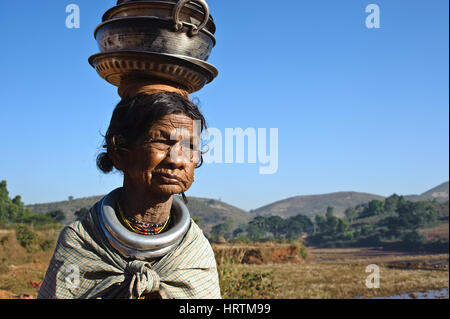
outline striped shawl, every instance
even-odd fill
[[[191,219],[191,225],[183,240],[177,248],[159,260],[151,263],[142,261],[125,259],[111,246],[105,237],[98,223],[97,215],[100,204],[98,202],[81,221],[76,221],[62,230],[53,256],[39,292],[38,298],[52,299],[86,299],[91,298],[116,299],[156,298],[199,299],[214,299],[221,298],[216,264],[213,251],[209,243],[198,226]]]

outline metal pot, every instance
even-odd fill
[[[132,0],[119,0],[116,6],[107,11],[103,17],[103,23],[96,28],[94,35],[101,53],[90,56],[89,61],[103,79],[112,84],[119,87],[131,79],[145,79],[180,87],[191,93],[198,91],[218,75],[217,69],[206,61],[216,43],[214,35],[216,28],[205,0],[154,0],[150,1]]]
[[[200,26],[206,20],[205,10],[208,10],[206,2],[206,9],[203,7],[203,3],[197,5],[195,1],[186,3],[182,5],[180,4],[181,9],[177,17],[174,16],[175,12],[174,11],[178,1],[163,0],[159,1],[152,0],[154,1],[122,1],[120,5],[114,7],[105,12],[102,19],[103,22],[113,19],[125,17],[155,17],[168,20],[173,19],[177,19],[181,22],[191,27],[196,26]],[[216,27],[213,19],[210,15],[204,28],[214,35]]]
[[[128,17],[109,20],[99,25],[95,31],[94,35],[97,41],[101,53],[126,50],[182,55],[206,61],[216,43],[213,35],[205,29],[203,29],[195,35],[190,35],[190,29],[185,25],[178,31],[174,31],[174,26],[172,22],[167,20],[151,17]]]

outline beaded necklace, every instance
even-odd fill
[[[156,235],[161,233],[166,228],[169,223],[170,217],[170,213],[165,223],[157,224],[150,224],[138,221],[132,217],[126,216],[120,206],[119,202],[117,202],[117,205],[121,221],[126,226],[132,231],[139,234],[144,235]]]

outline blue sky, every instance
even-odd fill
[[[208,164],[197,170],[196,181],[186,195],[219,199],[245,209],[253,209],[291,196],[346,191],[359,191],[383,195],[420,193],[449,179],[449,85],[448,0],[421,1],[327,0],[277,2],[262,0],[208,0],[217,28],[217,43],[209,61],[219,69],[220,75],[215,81],[196,93],[209,125],[223,131],[227,128],[279,128],[279,169],[275,175],[259,175],[258,164]],[[115,88],[101,79],[86,60],[98,51],[93,32],[104,12],[115,4],[115,0],[35,0],[2,2],[0,13],[0,27],[2,31],[0,70],[0,87],[2,100],[0,108],[0,180],[7,180],[11,196],[20,194],[26,204],[64,200],[69,196],[80,197],[104,194],[121,185],[121,174],[104,175],[96,169],[95,160],[113,110],[119,99]],[[381,12],[381,29],[369,29],[365,26],[366,6],[372,3],[379,5]],[[79,29],[66,29],[66,6],[72,3],[80,7],[81,24]]]

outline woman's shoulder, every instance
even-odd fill
[[[91,233],[95,227],[95,220],[97,213],[96,214],[97,209],[96,209],[99,202],[97,202],[88,210],[81,216],[78,216],[78,218],[67,225],[63,228],[60,234],[59,239],[67,242],[74,241],[78,241],[83,238],[87,237],[87,234]]]
[[[196,222],[191,218],[190,222],[190,226],[187,235],[196,240],[204,242],[206,241],[209,245],[209,242],[205,236],[202,229],[198,226]]]
[[[185,251],[193,251],[196,253],[201,251],[204,257],[213,256],[213,251],[211,245],[209,241],[204,234],[202,229],[196,224],[194,220],[191,219],[191,224],[189,229],[183,241],[180,245],[181,247],[185,248]]]

